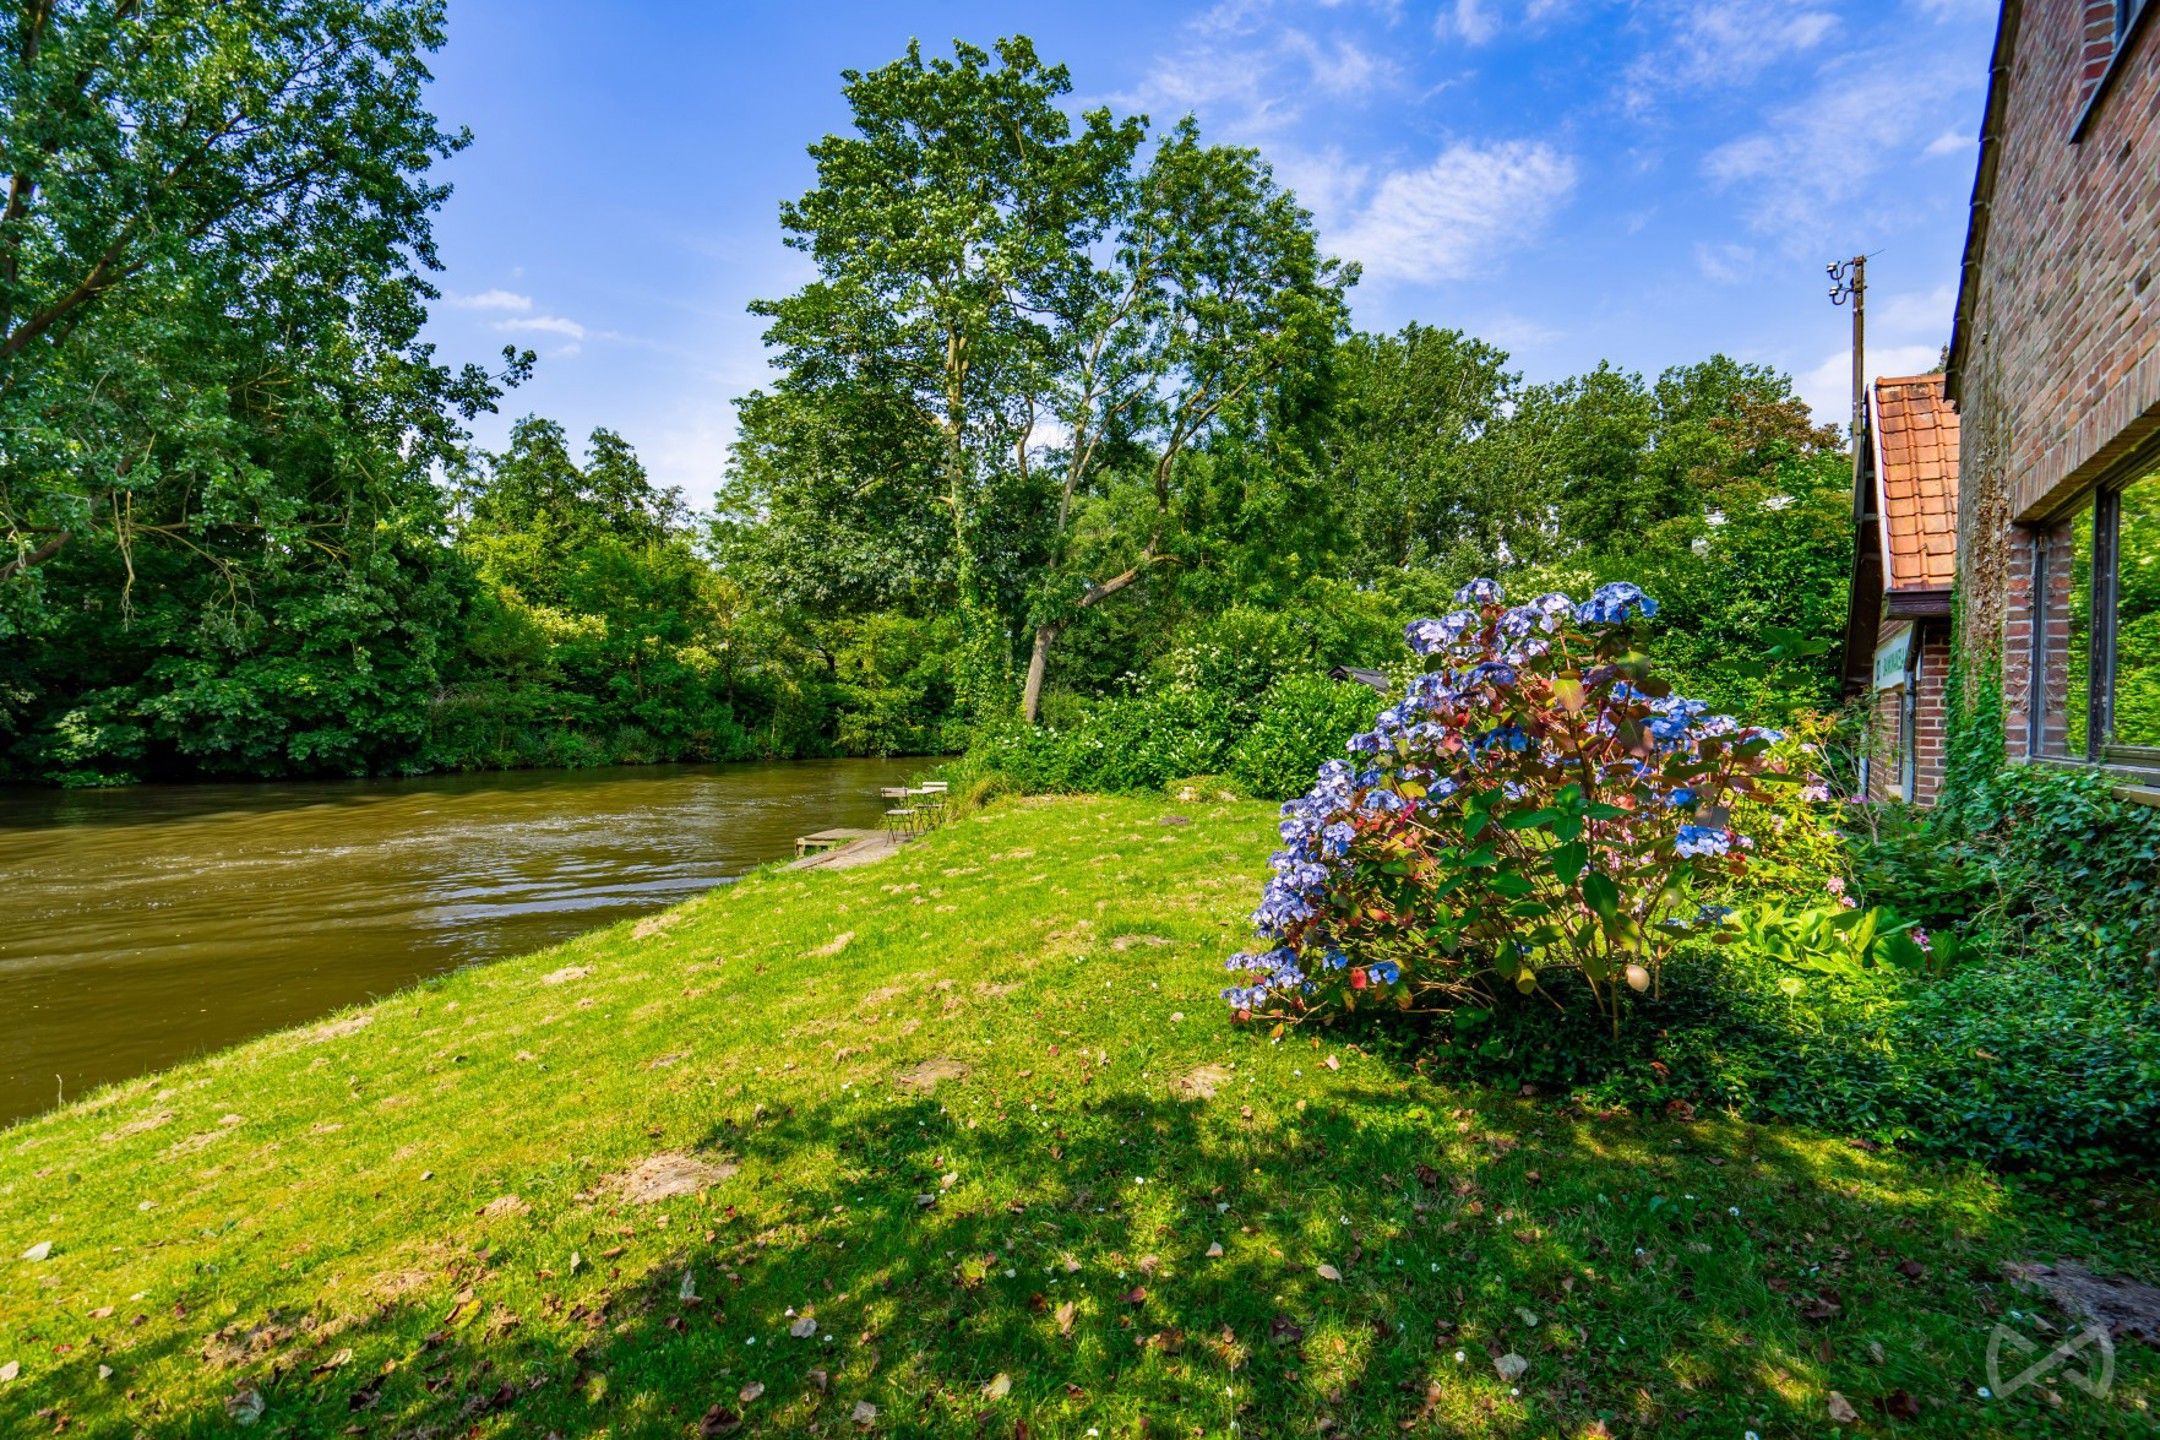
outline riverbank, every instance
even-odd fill
[[[536,950],[609,923],[651,914],[795,852],[797,836],[833,826],[879,827],[886,805],[878,790],[913,778],[910,761],[829,760],[314,782],[264,782],[0,796],[0,985],[0,1125],[68,1098],[400,990],[429,975]]]
[[[1821,1136],[1714,1121],[1683,1126],[1588,1118],[1539,1102],[1435,1086],[1346,1045],[1231,1028],[1215,995],[1274,839],[1268,807],[1085,798],[999,805],[861,869],[761,873],[672,910],[424,984],[372,1006],[135,1082],[0,1133],[0,1359],[1,1431],[48,1409],[84,1434],[224,1435],[248,1419],[270,1434],[684,1435],[753,1432],[1084,1435],[1348,1433],[1779,1435],[1827,1429],[1833,1391],[1873,1429],[1932,1435],[2149,1433],[2157,1372],[2150,1351],[2125,1344],[2105,1400],[2068,1387],[1983,1398],[1990,1328],[2030,1302],[2002,1280],[2003,1262],[2073,1256],[2099,1269],[2152,1268],[2155,1209],[2140,1192],[2086,1192],[2072,1208],[1973,1170],[1922,1164]]]

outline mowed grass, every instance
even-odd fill
[[[1828,1435],[1834,1390],[1869,1434],[2151,1434],[2155,1365],[2126,1343],[2104,1400],[2057,1382],[1983,1399],[1989,1329],[2003,1320],[2048,1343],[1998,1265],[2068,1255],[2102,1271],[2154,1271],[2153,1209],[2135,1187],[2067,1202],[1825,1137],[1711,1119],[1686,1126],[1587,1116],[1557,1102],[1441,1087],[1357,1049],[1355,1032],[1270,1039],[1227,1023],[1216,996],[1274,838],[1267,808],[1080,799],[1008,804],[960,821],[887,862],[848,872],[766,872],[663,916],[425,985],[318,1027],[273,1036],[0,1132],[0,1365],[0,1433],[114,1435],[682,1436],[709,1433],[944,1435]],[[618,1178],[662,1154],[707,1164],[704,1189],[639,1205]]]

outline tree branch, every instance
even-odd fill
[[[62,530],[34,550],[21,554],[0,567],[0,582],[8,581],[41,565],[58,553],[72,538],[70,531]]]

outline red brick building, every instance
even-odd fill
[[[1941,787],[1945,760],[1944,697],[1950,648],[1958,498],[1960,416],[1947,403],[1941,374],[1879,379],[1870,387],[1856,479],[1855,512],[1858,531],[1844,658],[1847,694],[1870,696],[1869,743],[1863,759],[1865,793],[1869,799],[1931,804]]]
[[[2124,793],[2160,803],[2160,321],[2160,20],[2160,0],[2005,0],[1999,21],[1948,369],[1947,394],[1962,416],[1956,570],[1959,586],[1958,649],[1968,699],[2000,684],[2006,753],[2011,759],[2098,766],[2120,778]]]

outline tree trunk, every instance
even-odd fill
[[[1041,696],[1046,674],[1048,653],[1060,632],[1060,627],[1053,625],[1037,626],[1022,698],[1022,716],[1030,726],[1039,723]]]

